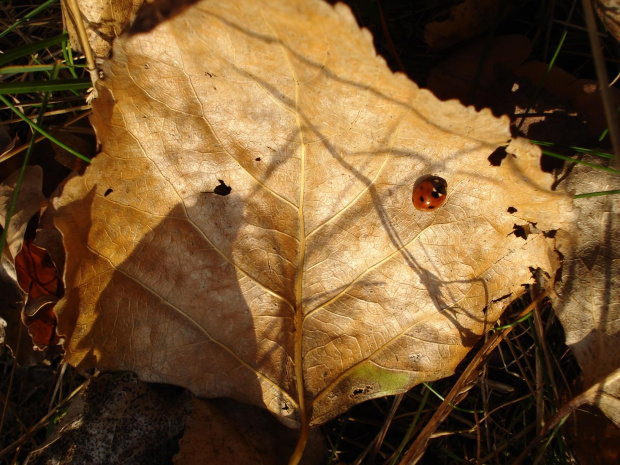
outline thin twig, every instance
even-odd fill
[[[603,57],[601,51],[601,46],[591,0],[582,0],[585,21],[588,29],[588,34],[591,46],[593,58],[597,75],[598,85],[612,145],[615,156],[615,168],[619,167],[618,160],[620,156],[620,133],[618,127],[618,119],[616,111],[611,102],[613,101],[609,91],[609,79]]]
[[[613,382],[613,377],[617,378],[618,369],[615,373],[607,377],[600,382],[596,383],[586,390],[565,404],[550,418],[536,437],[513,463],[513,465],[519,465],[523,460],[529,456],[532,452],[545,438],[549,434],[559,426],[565,419],[569,415],[582,405],[586,404],[595,405],[600,398],[605,395],[604,392],[605,387]],[[611,382],[608,378],[612,378]]]
[[[472,381],[477,375],[479,366],[486,361],[495,348],[514,328],[514,326],[509,326],[499,332],[494,333],[472,360],[461,375],[432,418],[427,423],[409,449],[405,457],[401,460],[400,465],[411,465],[417,463],[422,457],[431,438],[433,433],[451,412],[461,393]],[[547,297],[548,292],[544,291],[529,305],[520,314],[517,319],[527,314],[533,310],[537,304]]]
[[[97,98],[97,91],[96,84],[99,79],[99,76],[95,61],[84,24],[77,0],[66,0],[66,3],[73,19],[73,21],[77,31],[79,41],[86,60],[87,68],[93,84],[93,98]]]
[[[41,428],[46,425],[50,418],[57,414],[58,409],[64,406],[80,392],[82,391],[87,384],[89,380],[86,380],[67,397],[52,410],[50,411],[23,435],[17,440],[5,448],[0,453],[0,459],[1,459],[14,450],[19,447],[25,442]]]

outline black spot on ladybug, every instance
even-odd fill
[[[213,193],[217,194],[218,195],[224,196],[229,195],[232,190],[231,186],[227,186],[223,180],[218,180],[220,184],[214,188]]]
[[[488,158],[489,161],[492,166],[500,166],[502,161],[507,156],[507,152],[505,147],[498,147]]]
[[[105,191],[104,196],[105,197],[106,197],[112,193],[113,191],[113,189],[109,188]]]
[[[261,161],[261,157],[258,157],[254,159],[256,160],[254,161],[258,161],[256,162]]]
[[[507,210],[508,213],[513,214],[517,212],[518,210],[514,207],[510,206]]]

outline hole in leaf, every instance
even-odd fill
[[[529,233],[529,226],[525,226],[514,224],[513,227],[513,233],[515,236],[523,239],[526,240]]]
[[[498,147],[488,158],[488,159],[492,166],[500,166],[503,159],[506,158],[507,154],[505,147]]]
[[[362,395],[366,395],[372,392],[373,390],[372,386],[368,385],[363,388],[358,388],[354,389],[352,393],[352,397],[354,397]]]
[[[499,302],[503,300],[508,299],[511,295],[511,293],[504,295],[496,299],[492,300],[493,303]]]
[[[214,188],[213,193],[217,194],[218,195],[224,196],[229,195],[232,190],[231,186],[227,186],[223,180],[218,180],[220,184]]]

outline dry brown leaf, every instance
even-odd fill
[[[565,425],[564,431],[568,433],[573,453],[577,462],[581,465],[615,465],[620,463],[620,428],[597,409],[588,405],[582,405],[570,415]]]
[[[7,320],[20,325],[14,315],[7,315],[11,312],[21,313],[22,321],[27,327],[35,347],[40,349],[58,343],[58,338],[55,333],[56,319],[52,308],[57,299],[59,288],[56,268],[46,251],[38,246],[30,239],[23,239],[30,219],[48,203],[42,193],[42,169],[38,166],[31,166],[26,169],[14,213],[12,217],[7,237],[8,255],[1,260],[7,277],[11,276],[19,286],[23,298],[15,302],[15,297],[7,299],[6,306],[0,309]],[[0,187],[0,221],[4,224],[6,215],[19,174],[17,170]],[[0,286],[7,295],[19,295],[8,288],[13,285],[9,279],[4,279]],[[18,325],[11,328],[13,332],[11,347],[16,350]],[[23,313],[16,302],[26,301]],[[27,344],[27,337],[22,340]]]
[[[582,117],[586,120],[588,131],[591,137],[598,138],[607,127],[600,93],[597,88],[597,81],[585,79],[578,79],[560,68],[554,67],[549,71],[547,63],[533,61],[514,68],[516,75],[528,78],[532,83],[537,84],[541,83],[542,87],[545,91],[571,106]],[[612,86],[608,91],[613,101],[612,106],[620,106],[620,91]]]
[[[18,136],[11,137],[5,126],[0,126],[0,161],[3,161],[3,157],[4,157],[6,153],[10,152],[13,148],[18,140]]]
[[[620,197],[613,195],[579,199],[574,202],[581,209],[577,230],[579,240],[573,252],[566,252],[556,300],[553,305],[566,333],[566,343],[572,350],[583,371],[583,385],[587,388],[598,382],[602,382],[603,390],[597,404],[616,424],[620,426],[620,341],[618,326],[620,319],[620,249],[617,244],[620,233]],[[566,181],[566,188],[583,193],[620,189],[620,179],[616,176],[582,165],[576,165]],[[601,162],[589,158],[590,162]]]
[[[598,16],[604,24],[606,29],[614,36],[617,41],[620,41],[620,0],[592,0],[592,3]]]
[[[266,411],[244,404],[240,404],[228,399],[203,400],[192,398],[193,410],[185,424],[185,429],[178,453],[174,458],[174,463],[181,465],[197,465],[208,464],[233,465],[237,464],[252,465],[282,465],[286,464],[295,444],[297,432],[285,427]],[[317,428],[311,437],[307,448],[308,452],[300,464],[305,465],[325,463],[326,449],[324,441]]]
[[[531,54],[531,42],[527,37],[520,35],[495,36],[493,43],[489,45],[487,40],[483,39],[474,40],[450,54],[446,59],[430,70],[426,87],[442,100],[458,98],[461,102],[475,104],[478,108],[491,107],[496,115],[506,114],[510,115],[514,114],[513,77],[510,70],[519,65]]]
[[[35,348],[42,350],[47,347],[59,344],[59,338],[56,333],[56,318],[53,308],[58,299],[60,289],[57,269],[46,250],[34,244],[33,240],[26,239],[15,260],[15,265],[18,283],[27,299],[22,314],[22,321],[26,326]]]
[[[145,0],[77,0],[86,29],[89,43],[96,57],[102,59],[108,56],[112,48],[112,42],[128,28],[131,21]],[[66,2],[61,2],[64,25],[70,36],[71,45],[74,50],[82,50],[74,23],[75,20],[68,9]]]
[[[458,98],[461,102],[474,104],[478,108],[490,107],[496,115],[507,114],[511,117],[520,134],[532,139],[541,140],[567,146],[584,146],[589,136],[597,138],[607,126],[600,96],[593,81],[576,78],[556,66],[549,70],[549,64],[536,61],[525,62],[531,51],[531,43],[527,37],[516,35],[496,36],[490,45],[485,38],[473,41],[457,50],[430,71],[427,83],[428,88],[443,100]],[[616,105],[620,105],[620,92],[613,88],[608,90]],[[539,92],[539,85],[547,92]],[[528,110],[525,121],[520,121]]]
[[[449,17],[444,20],[428,23],[425,29],[425,42],[433,49],[444,49],[480,35],[496,24],[500,22],[503,17],[508,14],[513,7],[510,3],[496,0],[463,0],[450,8]]]
[[[22,324],[21,319],[21,311],[23,307],[22,294],[17,283],[13,266],[5,259],[5,255],[7,255],[6,250],[2,257],[2,266],[0,266],[0,326],[3,326],[3,335],[1,344],[6,344],[15,356],[20,356],[18,362],[23,365],[29,366],[35,362],[34,352],[31,344],[26,337],[20,337],[19,333]]]
[[[7,325],[4,319],[0,318],[0,347],[4,345],[5,335],[5,329]]]
[[[447,376],[531,278],[530,267],[553,273],[558,263],[553,239],[537,232],[525,238],[514,235],[515,227],[535,223],[540,231],[572,228],[572,198],[550,189],[553,178],[539,170],[540,150],[519,139],[512,141],[502,165],[492,167],[487,157],[510,137],[507,121],[452,101],[443,103],[399,74],[393,74],[375,53],[369,32],[359,29],[348,7],[313,1],[201,2],[148,33],[117,40],[113,59],[104,66],[105,78],[93,119],[103,149],[83,176],[68,182],[59,201],[56,223],[63,234],[67,255],[65,270],[66,296],[58,305],[59,332],[67,337],[67,360],[78,367],[136,371],[143,379],[184,385],[200,396],[228,396],[269,409],[287,424],[322,423],[360,401],[405,391],[419,382]],[[431,172],[448,182],[448,202],[432,214],[415,210],[410,200],[415,179]]]
[[[20,191],[7,234],[7,243],[2,254],[0,266],[0,316],[7,322],[6,337],[6,343],[11,349],[21,365],[31,365],[35,363],[38,356],[32,352],[32,342],[24,335],[20,337],[22,312],[24,296],[18,285],[15,258],[22,248],[27,225],[31,218],[45,206],[46,200],[42,193],[42,170],[40,166],[28,166],[25,172]],[[0,186],[0,225],[4,226],[11,199],[19,176],[19,171],[15,171]]]
[[[88,154],[88,156],[93,156],[95,152],[93,144],[89,142],[85,136],[69,132],[61,132],[55,136],[56,138],[67,146],[82,154]],[[74,172],[82,173],[87,163],[77,157],[63,148],[56,144],[50,144],[54,154],[54,158],[56,162]]]
[[[40,166],[28,166],[26,169],[15,208],[11,220],[7,236],[7,243],[9,254],[8,258],[14,267],[14,260],[22,246],[27,225],[31,218],[45,206],[46,200],[42,193],[42,170]],[[13,192],[17,183],[20,172],[20,169],[9,176],[4,182],[0,184],[0,224],[4,227]]]
[[[66,415],[43,446],[28,455],[27,465],[59,463],[99,465],[116,464],[169,464],[178,449],[178,437],[183,431],[185,421],[192,409],[191,398],[188,394],[170,386],[155,386],[140,382],[132,372],[113,375],[107,374],[90,380],[87,389],[72,401]]]

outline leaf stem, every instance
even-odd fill
[[[300,434],[294,451],[289,460],[289,465],[297,465],[301,459],[306,445],[309,433],[309,417],[305,397],[303,357],[303,325],[304,319],[303,296],[303,283],[305,262],[306,244],[305,215],[304,210],[305,190],[306,146],[304,139],[303,126],[301,120],[301,113],[298,108],[299,102],[299,82],[292,66],[290,67],[295,83],[295,116],[299,132],[300,150],[300,181],[298,210],[299,224],[299,249],[295,287],[295,325],[294,356],[296,384],[299,410]]]
[[[301,425],[300,435],[297,442],[296,447],[294,451],[289,460],[289,465],[297,465],[300,461],[304,452],[308,437],[309,433],[309,429],[308,422],[304,420]]]
[[[97,97],[97,87],[96,85],[99,78],[94,56],[90,44],[80,9],[77,0],[67,0],[67,6],[74,23],[82,50],[86,59],[87,69],[89,72],[93,86],[93,95]]]

